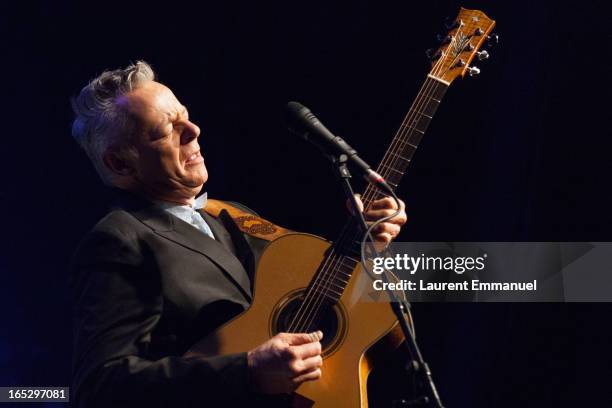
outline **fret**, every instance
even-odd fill
[[[399,184],[403,176],[395,173],[389,173],[385,178],[387,182],[390,181],[395,182],[393,183]],[[383,195],[384,197],[384,194]]]
[[[342,292],[336,291],[333,290],[328,287],[324,288],[320,288],[314,289],[314,288],[309,292],[321,295],[327,297],[333,301],[337,301],[341,298],[342,294]],[[330,296],[330,294],[335,295],[334,297]]]
[[[353,266],[352,265],[348,265],[344,263],[341,260],[341,262],[336,269],[336,272],[339,273],[343,274],[348,278],[350,278],[351,275],[353,270]]]
[[[373,193],[373,200],[377,200],[385,197],[387,195],[383,192],[378,190]],[[387,184],[395,183],[392,179],[390,183],[390,180],[386,178]]]
[[[424,130],[417,129],[416,127],[407,123],[402,123],[400,126],[400,130],[402,129],[410,131],[416,131],[422,134],[426,133],[425,132]],[[397,135],[396,138],[401,137],[401,136]],[[399,131],[398,132],[399,134]]]
[[[415,151],[418,146],[414,144],[409,142],[403,138],[397,138],[394,144],[394,147],[400,146],[398,147],[403,151],[401,152],[405,154],[404,150],[410,150]],[[407,156],[404,154],[404,158],[405,157]]]
[[[320,291],[322,287],[332,287],[336,289],[341,292],[343,290],[344,290],[348,281],[340,281],[344,284],[340,284],[335,281],[335,276],[326,276],[320,281],[314,282],[310,290],[318,290]]]
[[[402,154],[406,159],[411,160],[413,156],[416,151],[416,148],[412,147],[412,146],[405,143],[406,142],[399,141],[401,147]]]
[[[360,260],[359,258],[346,255],[345,254],[345,258],[346,258],[351,261],[356,263],[360,262]],[[361,241],[357,240],[355,240],[353,241],[355,245],[359,246],[361,245]]]
[[[422,139],[424,132],[421,131],[417,129],[414,129],[414,132],[412,132],[408,135],[408,139],[412,144],[417,145],[419,144]]]
[[[348,263],[343,263],[343,267],[347,268],[345,269],[347,270],[342,271],[349,279],[355,266],[358,262],[356,261],[349,260]]]
[[[411,125],[409,126],[415,129],[423,133],[424,133],[429,125],[431,118],[423,115],[413,119]]]
[[[360,241],[354,241],[356,242],[352,247],[347,249],[347,253],[350,255],[345,255],[348,259],[356,264],[357,262],[358,264],[361,255],[360,251],[361,243]]]
[[[342,279],[338,276],[334,276],[333,279],[340,282],[341,283],[337,285],[346,287],[346,285],[348,285],[349,280],[344,280]]]
[[[426,113],[416,110],[412,111],[422,116],[424,116],[430,119],[432,119],[432,116],[431,115],[427,115]]]
[[[410,161],[410,160],[401,155],[397,153],[390,152],[389,155],[389,156],[393,156],[391,157],[396,158],[406,162],[407,163],[411,162]]]
[[[434,86],[433,92],[431,94],[430,98],[434,98],[439,101],[442,99],[445,94],[447,89],[448,89],[448,86],[444,84],[436,83]]]
[[[442,82],[437,78],[428,76],[424,84],[398,130],[377,170],[386,180],[393,189],[397,188],[405,172],[447,89],[449,84]],[[362,232],[355,220],[351,219],[344,229],[338,240],[335,241],[334,251],[328,255],[312,281],[306,296],[305,303],[308,298],[322,296],[336,303],[341,297],[356,267],[361,262],[361,242]],[[373,201],[383,197],[387,194],[368,184],[363,197],[363,202],[366,207]],[[322,282],[317,282],[316,278],[321,278]]]
[[[319,282],[315,285],[313,286],[313,290],[321,290],[324,286],[327,290],[327,288],[332,288],[332,287],[336,289],[341,293],[342,290],[345,289],[345,286],[339,285],[335,283],[331,280],[326,280],[322,282]]]
[[[384,168],[389,169],[389,170],[401,175],[404,175],[404,172],[398,170],[391,166],[392,165],[381,164],[381,166],[380,167],[384,169]]]

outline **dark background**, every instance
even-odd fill
[[[398,191],[407,204],[410,219],[400,239],[419,241],[610,241],[611,221],[609,98],[610,7],[605,2],[473,1],[336,1],[282,2],[226,1],[187,5],[179,2],[91,3],[62,0],[11,6],[0,4],[3,106],[1,202],[5,221],[0,262],[0,386],[70,385],[71,334],[67,266],[71,253],[82,236],[105,212],[109,197],[86,158],[70,137],[70,97],[99,72],[143,59],[153,64],[161,81],[172,88],[202,129],[201,143],[210,175],[207,189],[213,197],[240,201],[281,225],[333,238],[344,222],[344,199],[326,161],[317,151],[285,131],[284,106],[291,99],[310,107],[330,128],[347,139],[370,163],[377,163],[429,70],[423,51],[434,45],[445,16],[455,17],[459,6],[481,9],[497,21],[501,42],[488,62],[480,63],[481,76],[453,82]],[[420,343],[447,407],[537,407],[612,406],[610,379],[612,333],[609,304],[416,304],[414,310]],[[389,379],[379,372],[374,380],[378,385]]]

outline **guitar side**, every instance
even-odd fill
[[[300,406],[333,407],[368,407],[366,383],[368,375],[376,362],[399,346],[403,339],[393,312],[383,293],[374,294],[385,298],[373,301],[367,297],[372,291],[371,279],[358,265],[337,307],[340,324],[336,333],[325,333],[326,336],[335,336],[334,346],[323,350],[323,374],[320,380],[302,384],[295,393],[304,398],[298,398]],[[247,351],[265,342],[274,335],[275,319],[282,304],[300,289],[307,288],[331,244],[321,238],[312,235],[295,233],[283,236],[271,242],[266,248],[259,261],[254,288],[254,298],[250,308],[192,347],[187,355],[201,355],[206,356],[228,354]]]

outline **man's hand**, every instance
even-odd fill
[[[405,203],[401,200],[399,200],[401,210],[398,215],[387,221],[382,223],[372,231],[375,241],[385,244],[389,244],[401,231],[401,226],[405,224],[407,220],[407,215],[405,211]],[[397,209],[396,201],[391,197],[386,197],[382,199],[373,201],[366,211],[364,212],[364,216],[369,225],[380,219],[391,215],[395,213]],[[361,211],[363,211],[363,203],[357,194],[357,202]]]
[[[313,381],[320,378],[322,362],[320,341],[324,335],[321,331],[311,333],[280,333],[261,345],[247,353],[250,378],[250,386],[253,391],[268,394],[292,393],[299,385],[306,381]]]

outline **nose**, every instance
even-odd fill
[[[198,138],[200,134],[200,129],[197,125],[187,119],[184,123],[183,130],[181,134],[181,143],[182,145],[190,143],[193,140]]]

